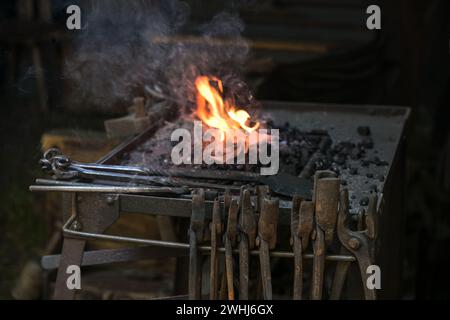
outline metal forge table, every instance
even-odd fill
[[[334,142],[351,140],[355,137],[358,126],[370,126],[375,149],[368,151],[369,155],[380,157],[387,162],[388,166],[359,166],[357,175],[344,170],[340,174],[340,178],[345,180],[350,194],[350,212],[356,219],[361,210],[361,199],[367,196],[370,191],[367,182],[368,171],[372,175],[385,177],[384,179],[371,181],[377,185],[378,197],[376,208],[379,221],[379,230],[374,250],[375,261],[382,271],[382,289],[377,292],[377,298],[395,298],[399,296],[404,218],[402,206],[404,132],[410,109],[402,107],[329,105],[321,104],[272,102],[263,102],[263,110],[269,113],[276,123],[288,122],[302,130],[326,130]],[[117,192],[114,188],[110,190],[99,190],[64,186],[64,182],[57,181],[53,184],[32,186],[31,190],[63,192],[63,245],[61,254],[42,257],[42,265],[45,270],[58,269],[54,295],[54,299],[73,299],[76,291],[67,289],[66,283],[68,275],[65,270],[71,265],[85,266],[103,264],[115,262],[168,257],[176,257],[180,260],[189,256],[189,246],[184,235],[176,241],[155,240],[108,235],[104,233],[121,215],[129,213],[186,218],[191,216],[192,200],[186,198],[155,196],[150,196],[130,190]],[[348,263],[350,267],[346,283],[350,298],[364,298],[361,282],[355,256],[348,251],[344,254],[334,254],[325,256],[328,264]],[[146,139],[154,133],[156,128],[152,128],[120,145],[97,162],[107,164],[118,164],[124,154]],[[122,249],[85,251],[86,241],[107,240],[138,244],[143,246]],[[292,202],[280,200],[279,225],[289,225]],[[186,270],[178,270],[175,281],[175,287],[182,288],[187,281]],[[292,251],[281,251],[273,250],[270,255],[274,257],[294,258]],[[206,201],[206,218],[211,219],[213,201]],[[200,246],[200,250],[207,254],[211,248],[207,246]],[[303,259],[311,259],[313,255],[305,252]],[[225,251],[220,247],[219,252]],[[257,254],[257,250],[250,253]]]

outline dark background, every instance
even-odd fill
[[[450,207],[449,72],[449,3],[445,0],[391,0],[367,2],[360,0],[323,0],[317,1],[297,0],[262,1],[248,1],[239,9],[246,26],[244,35],[256,41],[280,41],[313,44],[321,48],[321,53],[307,48],[293,51],[255,49],[251,51],[245,76],[259,99],[328,102],[350,104],[377,104],[410,106],[413,111],[407,138],[407,153],[406,166],[407,186],[404,197],[407,216],[403,281],[403,298],[450,299]],[[18,1],[6,0],[0,3],[0,147],[1,182],[0,187],[0,298],[11,299],[11,290],[25,262],[40,256],[50,234],[51,225],[42,196],[30,193],[27,188],[40,173],[37,163],[41,155],[41,135],[51,129],[62,128],[76,132],[84,129],[103,131],[103,120],[117,114],[118,110],[101,108],[82,100],[83,108],[74,107],[69,98],[71,89],[70,81],[63,76],[64,61],[72,52],[71,43],[79,31],[68,32],[65,28],[65,9],[68,4],[80,4],[83,10],[90,1],[52,1],[52,20],[43,24],[37,13],[39,8],[35,3],[35,16],[27,20],[19,17],[17,10]],[[221,1],[189,1],[191,6],[193,24],[209,19],[224,7]],[[36,68],[32,58],[32,45],[40,49],[47,93],[45,108],[40,104],[36,81]],[[375,2],[382,8],[382,31],[370,31],[365,28],[366,6]]]

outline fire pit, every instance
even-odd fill
[[[187,294],[191,299],[204,296],[194,280],[200,277],[204,254],[211,256],[210,298],[224,297],[244,299],[250,297],[272,299],[272,290],[277,297],[286,298],[280,291],[275,270],[272,283],[266,281],[271,272],[270,259],[294,258],[294,298],[308,297],[315,299],[397,297],[399,288],[402,224],[401,198],[403,134],[410,109],[398,107],[323,105],[276,102],[264,102],[262,110],[272,120],[266,123],[268,127],[280,128],[280,178],[274,182],[268,177],[265,181],[258,180],[257,168],[247,165],[221,165],[205,168],[200,165],[192,168],[201,176],[186,175],[175,179],[176,185],[157,189],[153,187],[121,181],[110,183],[101,178],[41,180],[30,190],[37,191],[58,191],[64,193],[64,242],[61,255],[44,257],[42,263],[45,269],[58,269],[55,291],[55,298],[74,298],[74,292],[66,288],[66,268],[70,265],[88,265],[172,256],[177,257],[179,266],[175,281],[176,294]],[[103,165],[138,165],[155,170],[169,170],[163,161],[166,154],[155,149],[155,139],[167,125],[164,121],[177,121],[170,117],[157,120],[151,128],[121,145],[97,162]],[[151,240],[109,235],[103,233],[121,214],[138,213],[161,216],[161,223],[175,229],[176,239]],[[147,245],[141,248],[84,252],[86,241],[103,239]],[[382,273],[383,285],[381,290],[369,289],[364,284],[368,277],[366,267],[378,265]],[[233,289],[233,260],[237,259],[239,254],[239,288]],[[249,274],[248,263],[254,264],[253,255],[260,255],[260,274]],[[219,257],[224,254],[223,273]],[[292,186],[291,176],[299,176]],[[188,193],[178,189],[188,186]],[[306,264],[311,258],[313,263],[311,268]],[[271,191],[261,186],[269,184]],[[164,175],[170,179],[175,173]],[[189,268],[185,265],[189,255]],[[175,222],[166,217],[177,218]]]

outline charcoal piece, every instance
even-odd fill
[[[281,141],[279,146],[279,150],[280,156],[285,155],[289,155],[293,153],[292,147],[288,145],[289,144],[285,141]]]
[[[350,174],[353,175],[357,175],[358,173],[358,169],[354,167],[350,168]]]
[[[360,200],[360,205],[363,206],[367,206],[369,203],[369,197],[365,197]]]
[[[312,129],[311,132],[312,134],[323,135],[328,135],[328,132],[326,130],[322,129]]]
[[[329,169],[330,170],[334,172],[338,175],[340,174],[340,170],[338,166],[335,165],[337,164],[332,164]]]
[[[350,153],[350,158],[353,160],[357,160],[361,159],[364,154],[364,151],[362,149],[358,148],[353,148],[351,152]]]
[[[358,126],[357,129],[358,134],[362,136],[367,136],[371,135],[371,132],[370,127],[366,126]]]
[[[340,155],[336,155],[333,157],[333,161],[337,164],[341,165],[345,164],[346,159],[345,158],[344,156]]]
[[[371,160],[370,158],[371,163],[375,164],[377,166],[384,166],[389,164],[385,161],[381,160],[378,156],[374,156]]]
[[[373,174],[371,173],[367,173],[366,176],[368,178],[373,178]]]
[[[372,149],[374,145],[373,139],[370,137],[366,137],[364,138],[360,141],[359,145],[365,148],[366,149]]]

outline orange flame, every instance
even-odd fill
[[[244,110],[238,109],[228,100],[222,98],[223,92],[223,88],[222,81],[215,77],[200,76],[196,78],[195,85],[197,89],[197,115],[202,121],[210,127],[219,129],[222,133],[222,137],[224,137],[224,133],[229,129],[244,129],[248,134],[259,128],[259,121],[253,126],[248,126],[247,123],[251,116]],[[211,85],[211,82],[215,82],[218,88],[216,88]]]

